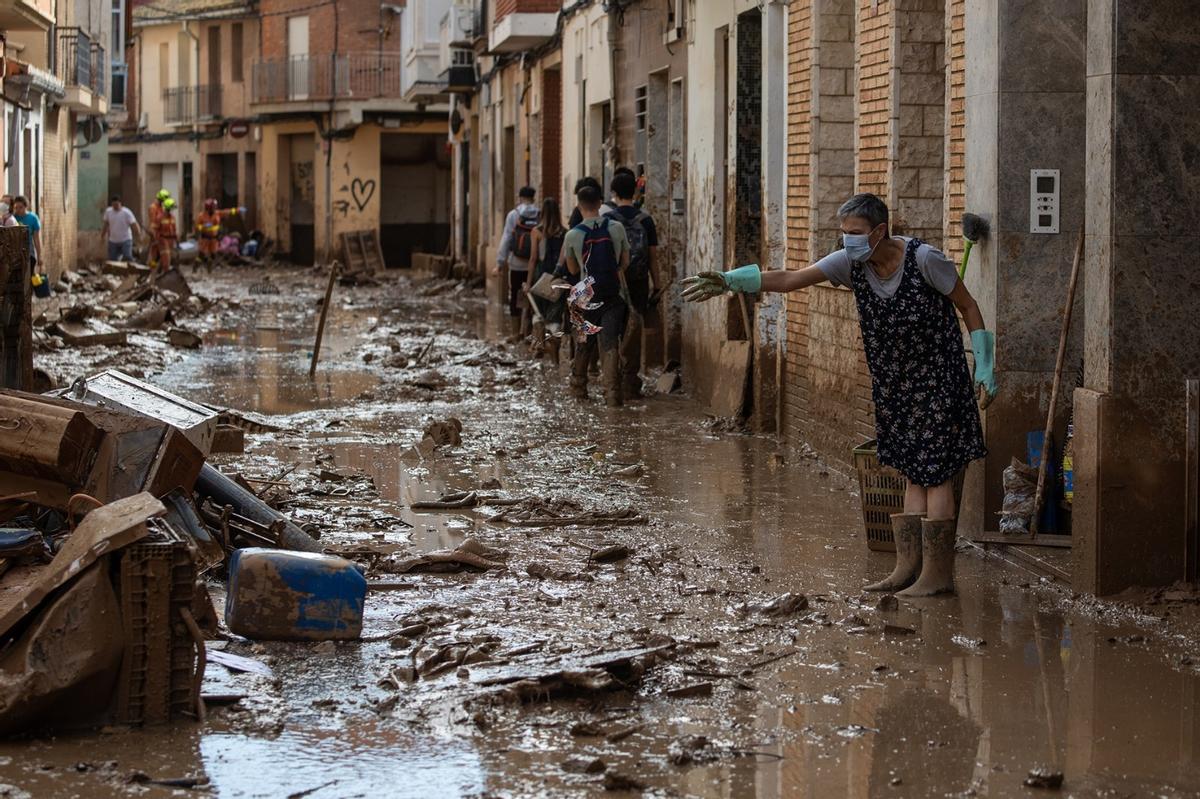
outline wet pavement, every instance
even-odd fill
[[[249,436],[245,456],[215,456],[220,466],[265,478],[288,471],[296,517],[321,525],[326,546],[359,557],[371,574],[405,588],[369,594],[363,641],[328,645],[228,641],[227,650],[268,661],[277,679],[232,674],[210,664],[206,692],[243,695],[239,703],[214,709],[206,724],[38,739],[0,744],[0,781],[36,797],[150,796],[291,797],[589,796],[639,783],[647,795],[713,797],[824,797],[1029,796],[1044,793],[1021,785],[1029,770],[1042,765],[1065,775],[1061,796],[1200,797],[1200,649],[1191,607],[1167,603],[1149,607],[1082,599],[1005,560],[969,548],[958,555],[959,596],[902,602],[889,611],[858,587],[889,569],[889,556],[866,550],[854,481],[772,438],[717,432],[696,402],[679,395],[653,397],[616,412],[564,398],[565,381],[502,340],[506,320],[469,290],[419,297],[421,283],[399,278],[373,288],[337,289],[317,378],[307,378],[320,276],[295,270],[278,273],[283,295],[256,297],[228,270],[194,286],[204,294],[238,299],[209,313],[203,350],[164,357],[146,378],[192,399],[265,415],[283,431]],[[513,696],[478,684],[481,674],[614,650],[664,648],[622,691]],[[497,496],[571,499],[590,511],[629,508],[646,515],[647,524],[567,527],[489,522],[505,505],[419,514],[410,504],[493,483]],[[387,564],[404,555],[456,546],[469,536],[506,554],[507,569],[476,574],[390,574]],[[491,661],[412,681],[396,676],[438,646],[457,644],[489,649]],[[463,421],[462,445],[425,457],[411,449],[428,421],[454,416]],[[371,477],[340,497],[315,476],[323,469]],[[787,592],[806,596],[807,606],[780,616],[756,608]],[[633,554],[617,563],[591,563],[588,550],[623,543]],[[52,353],[45,362],[62,379],[83,366],[78,354]],[[386,637],[416,621],[432,628],[413,640]],[[156,785],[142,779],[197,779],[198,790]],[[530,563],[584,579],[535,579]],[[639,476],[613,476],[632,464],[643,467]]]

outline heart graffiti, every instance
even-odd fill
[[[376,190],[376,181],[373,179],[364,180],[356,178],[351,182],[350,189],[351,196],[358,210],[362,212],[370,202]]]

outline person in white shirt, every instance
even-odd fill
[[[107,247],[107,259],[111,261],[133,261],[133,242],[135,233],[139,238],[143,235],[135,216],[131,210],[123,205],[119,196],[114,195],[110,199],[110,205],[105,210],[103,216],[102,236],[106,237]]]
[[[540,211],[534,203],[536,192],[534,188],[527,186],[520,189],[518,205],[507,214],[497,257],[497,272],[507,267],[509,283],[509,306],[511,317],[521,317],[520,292],[527,281],[532,253],[532,232],[540,222]]]

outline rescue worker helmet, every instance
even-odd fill
[[[163,188],[157,192],[156,197],[160,202],[164,202],[171,197],[171,193],[167,189]]]

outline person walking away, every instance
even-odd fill
[[[597,192],[603,195],[603,188],[599,181],[595,178],[590,176],[586,176],[577,180],[574,190],[576,197],[578,193],[584,186],[590,186],[595,188]],[[583,213],[577,204],[569,217],[567,228],[572,229],[580,224],[583,220]],[[615,210],[615,204],[610,204],[607,202],[602,202],[599,211],[601,217]],[[622,167],[617,170],[619,172],[626,169]]]
[[[855,295],[866,357],[871,375],[879,462],[897,469],[907,480],[903,512],[892,516],[896,545],[896,565],[888,577],[865,588],[872,591],[898,591],[900,596],[925,596],[954,592],[954,547],[956,535],[955,476],[974,460],[986,456],[975,393],[978,388],[990,400],[997,392],[994,370],[994,334],[986,330],[978,304],[958,277],[953,261],[921,240],[891,236],[887,204],[872,194],[859,194],[846,201],[838,211],[844,246],[804,270],[761,272],[755,264],[724,272],[705,272],[687,279],[683,298],[700,302],[730,291],[747,293],[796,291],[824,282],[850,287]],[[970,332],[975,364],[973,377],[967,364],[956,308]]]
[[[543,200],[539,224],[532,232],[532,250],[536,254],[535,267],[529,271],[527,291],[531,290],[545,275],[554,275],[558,268],[566,231],[562,223],[561,210],[556,198],[548,197]],[[556,302],[528,293],[528,301],[537,309],[541,322],[534,321],[533,329],[536,357],[548,356],[553,363],[557,365],[559,351],[564,305],[563,301]]]
[[[164,213],[164,204],[171,196],[169,191],[164,188],[157,192],[155,200],[149,207],[147,215],[148,229],[151,241],[149,255],[149,265],[153,268],[157,266],[161,258],[159,251],[159,229]]]
[[[626,277],[629,295],[629,312],[621,347],[622,369],[622,390],[625,398],[642,396],[642,380],[639,373],[642,356],[642,343],[645,315],[651,308],[651,277],[656,288],[661,289],[661,280],[654,271],[658,244],[657,230],[652,216],[635,205],[638,183],[631,170],[627,169],[613,177],[611,188],[617,208],[605,216],[622,225],[629,245],[630,261]]]
[[[519,203],[507,215],[497,256],[497,273],[507,267],[509,283],[509,316],[519,318],[521,313],[520,306],[521,291],[527,280],[532,252],[532,234],[539,221],[537,207],[534,203],[536,190],[526,185],[518,193]]]
[[[170,269],[174,249],[177,245],[178,239],[176,224],[174,213],[176,206],[176,201],[170,196],[161,202],[162,208],[158,218],[157,227],[154,246],[158,257],[158,268],[163,272]]]
[[[119,196],[113,195],[110,199],[110,204],[104,211],[101,235],[107,241],[107,261],[133,261],[133,251],[134,235],[141,238],[142,232],[131,209],[123,205]]]
[[[23,196],[18,196],[13,199],[12,208],[13,216],[17,223],[29,229],[30,259],[30,275],[36,272],[43,251],[41,234],[42,224],[37,214],[30,210],[27,198]],[[43,263],[41,271],[46,271]]]
[[[581,223],[567,232],[564,242],[568,272],[590,287],[591,297],[585,300],[587,306],[579,309],[580,319],[576,320],[585,338],[575,351],[570,382],[572,394],[580,399],[587,399],[588,367],[594,351],[599,348],[602,380],[606,402],[609,407],[620,407],[623,403],[620,369],[620,341],[625,328],[627,313],[625,275],[629,265],[629,247],[622,225],[600,215],[602,196],[599,190],[591,186],[585,186],[577,193],[577,201],[583,216]]]

